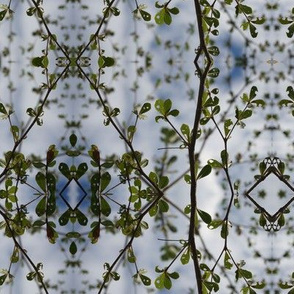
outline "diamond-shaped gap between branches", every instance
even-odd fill
[[[273,173],[271,173],[258,185],[248,194],[262,207],[271,215],[273,215],[289,201],[290,199],[294,197],[294,192],[283,182]]]
[[[67,206],[73,210],[76,208],[78,208],[85,198],[87,194],[80,183],[75,179],[74,178],[70,180],[69,180],[65,186],[63,188],[59,194],[60,194],[61,198]]]

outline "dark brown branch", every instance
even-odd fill
[[[194,61],[194,63],[199,74],[200,82],[197,100],[197,104],[193,126],[191,141],[188,146],[189,160],[190,172],[191,178],[190,197],[191,213],[190,217],[189,234],[189,243],[191,250],[194,267],[195,276],[197,285],[198,293],[202,294],[202,285],[201,272],[197,254],[197,247],[195,237],[196,224],[195,222],[197,210],[197,183],[195,167],[197,163],[195,156],[197,136],[202,109],[202,102],[204,91],[204,87],[207,74],[212,63],[212,61],[206,47],[204,34],[202,26],[202,17],[201,8],[200,4],[198,0],[194,0],[200,43],[200,46]],[[207,62],[203,72],[201,71],[197,62],[202,52],[204,52]]]

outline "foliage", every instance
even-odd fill
[[[279,13],[286,4],[268,2],[251,5],[249,1],[233,0],[218,1],[196,0],[192,3],[167,1],[144,4],[139,2],[106,0],[95,3],[91,1],[65,0],[57,4],[40,0],[8,1],[0,5],[0,31],[6,38],[0,56],[1,83],[0,102],[1,133],[0,183],[1,249],[9,248],[9,257],[1,260],[0,286],[4,289],[18,289],[19,267],[24,267],[27,284],[34,280],[40,293],[113,293],[125,285],[150,291],[165,289],[176,292],[203,293],[278,293],[282,290],[294,293],[294,272],[290,261],[293,232],[293,185],[291,175],[293,169],[292,130],[287,128],[294,117],[293,56],[291,49],[294,30],[293,7],[286,16]],[[20,21],[30,23],[22,29],[32,39],[26,40],[15,32]],[[285,41],[268,39],[266,34],[285,35]],[[71,274],[81,288],[73,289]],[[54,265],[54,275],[49,269]],[[72,13],[77,19],[69,19]]]

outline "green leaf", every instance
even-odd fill
[[[264,107],[266,106],[266,102],[264,100],[260,99],[257,99],[249,102],[252,104],[256,104],[254,105]]]
[[[71,214],[71,210],[69,209],[65,211],[59,218],[59,223],[61,226],[65,226],[68,222],[70,218]]]
[[[290,285],[289,283],[280,281],[278,284],[278,286],[282,289],[289,289],[293,287],[293,286],[292,282]]]
[[[278,219],[278,222],[277,222],[280,227],[283,227],[285,224],[285,217],[283,213],[282,213]]]
[[[110,57],[108,57],[100,55],[98,59],[98,64],[99,68],[111,67],[112,66],[116,63],[115,62],[114,58]]]
[[[160,99],[157,99],[155,102],[155,108],[158,112],[164,116],[165,114],[164,104],[164,100]]]
[[[139,276],[142,282],[145,286],[150,286],[151,284],[151,279],[148,277],[142,274],[139,274]]]
[[[159,178],[159,182],[158,184],[160,189],[161,189],[165,188],[168,184],[169,182],[169,178],[166,176],[162,176]]]
[[[101,192],[105,190],[109,184],[111,180],[111,175],[107,172],[106,172],[102,174],[101,179],[100,190]]]
[[[41,220],[37,220],[33,223],[32,227],[40,227],[44,225],[45,225],[46,222]]]
[[[127,260],[131,263],[135,263],[136,261],[136,256],[135,256],[132,248],[130,246],[127,251]]]
[[[209,225],[211,223],[212,219],[210,215],[211,214],[209,214],[206,212],[202,210],[198,209],[197,210],[197,211],[200,217],[205,223]]]
[[[248,29],[250,22],[248,21],[244,21],[241,25],[241,26],[244,31]]]
[[[59,168],[60,172],[67,178],[69,179],[70,177],[70,171],[68,165],[65,163],[60,163]]]
[[[101,197],[100,199],[101,209],[101,213],[106,216],[109,216],[111,212],[111,208],[107,201],[103,198],[105,197]]]
[[[35,272],[31,272],[27,274],[26,277],[28,281],[32,281],[35,277],[37,273]]]
[[[69,140],[72,147],[76,147],[75,146],[77,142],[77,137],[74,133],[70,135]]]
[[[288,92],[288,96],[294,101],[294,90],[292,86],[288,86],[286,90]]]
[[[104,57],[104,66],[106,67],[110,67],[114,65],[115,63],[115,62],[114,58],[110,57]]]
[[[155,119],[156,123],[157,122],[161,119],[165,119],[165,117],[163,116],[156,116]]]
[[[38,172],[35,177],[35,179],[39,187],[45,192],[47,190],[46,187],[46,177],[43,173],[39,172]]]
[[[243,120],[248,118],[251,117],[252,113],[252,110],[248,109],[247,109],[243,111],[239,111],[238,113],[238,117],[235,117],[239,120]]]
[[[46,227],[47,237],[50,243],[55,244],[57,237],[58,239],[58,235],[57,233],[54,229],[53,227],[55,227],[55,224],[51,222],[49,222]]]
[[[166,99],[165,101],[164,99],[163,106],[164,110],[164,114],[168,114],[171,109],[172,105],[172,103],[171,99]]]
[[[70,232],[66,233],[66,237],[69,238],[80,238],[81,236],[81,234],[75,231]]]
[[[252,14],[252,8],[246,5],[240,4],[239,5],[240,9],[246,14]]]
[[[146,11],[139,9],[139,11],[143,19],[143,20],[148,21],[152,20],[151,19],[151,17],[150,13],[149,13]]]
[[[231,259],[227,251],[226,250],[224,257],[224,265],[226,269],[230,270],[233,266],[232,262],[231,264]]]
[[[216,46],[210,46],[209,48],[208,46],[208,51],[211,55],[216,56],[218,56],[220,52],[218,47]]]
[[[27,15],[30,16],[34,15],[35,11],[36,13],[36,8],[35,7],[31,7],[27,9],[26,12]]]
[[[284,174],[285,168],[285,163],[281,161],[278,163],[278,169],[281,174]]]
[[[184,211],[185,214],[190,214],[191,212],[191,205],[189,204],[185,206]]]
[[[209,291],[210,294],[212,291],[217,292],[219,287],[217,284],[218,283],[212,282],[206,280],[204,281],[203,282],[203,283],[205,286]]]
[[[54,193],[51,192],[49,198],[48,196],[47,205],[47,216],[52,216],[56,209],[56,198],[54,194]]]
[[[220,106],[219,105],[215,106],[212,110],[211,116],[212,115],[213,116],[217,115],[220,111]]]
[[[221,220],[212,220],[208,226],[209,229],[215,229],[219,227],[221,224],[222,226],[223,221]]]
[[[80,155],[82,153],[78,150],[66,150],[66,155],[70,157],[76,157]]]
[[[45,215],[46,209],[46,197],[43,197],[39,202],[36,207],[35,210],[36,213],[39,217],[43,215],[44,213]]]
[[[78,222],[80,225],[85,226],[87,225],[88,221],[87,217],[78,209],[76,209],[75,212]]]
[[[161,275],[156,278],[154,283],[156,288],[159,289],[159,290],[164,288],[165,286],[165,273],[162,273]]]
[[[169,206],[167,202],[161,199],[160,201],[159,199],[158,205],[159,211],[163,213],[164,213],[168,212],[169,208]]]
[[[172,18],[170,12],[169,14],[169,10],[165,9],[164,20],[165,24],[170,25],[172,21]]]
[[[291,24],[288,28],[288,32],[286,34],[288,38],[292,38],[294,33],[294,21],[293,24]]]
[[[140,110],[139,115],[141,115],[147,112],[151,109],[151,105],[148,101],[147,103],[144,103]]]
[[[47,56],[42,56],[40,57],[34,57],[32,60],[32,65],[38,67],[47,68],[49,64],[49,61]]]
[[[47,68],[49,64],[49,60],[47,56],[43,56],[42,61],[42,66],[40,67],[44,68]]]
[[[221,14],[220,14],[219,10],[218,10],[214,8],[212,11],[213,16],[216,18],[220,18]]]
[[[5,275],[0,276],[0,285],[3,285],[8,275],[9,274],[5,274]],[[1,17],[1,13],[0,15]],[[1,22],[1,18],[0,20]]]
[[[230,119],[226,119],[224,122],[224,128],[225,136],[227,137],[230,132],[231,128],[230,128],[233,124],[232,120]]]
[[[10,258],[11,263],[17,263],[19,260],[19,249],[18,247],[14,247],[13,253],[12,254]]]
[[[7,13],[8,11],[8,6],[7,9],[1,11],[0,14],[0,21],[2,21]]]
[[[224,167],[228,167],[229,157],[229,155],[227,151],[226,150],[222,150],[221,152],[221,156],[222,164]]]
[[[155,18],[155,22],[159,25],[160,25],[164,24],[165,20],[165,10],[164,8],[162,9],[158,12],[156,13]]]
[[[164,287],[169,290],[170,290],[172,286],[172,282],[168,274],[166,273],[164,273]]]
[[[156,1],[155,4],[156,9],[157,8],[161,8],[165,6],[164,4],[162,5],[158,2],[160,1]]]
[[[29,116],[34,117],[36,116],[36,113],[34,109],[32,108],[28,108],[26,111],[26,112]]]
[[[150,180],[154,183],[157,184],[158,182],[158,177],[156,173],[152,172],[150,172],[149,175]]]
[[[250,33],[253,38],[256,38],[258,34],[255,26],[254,26],[251,22],[249,26]],[[294,30],[294,25],[293,28]]]
[[[266,20],[266,18],[264,17],[258,17],[254,20],[251,20],[252,23],[257,24],[263,24]]]
[[[190,252],[190,247],[188,246],[186,250],[185,250],[181,256],[181,258],[180,259],[182,264],[184,265],[189,263],[191,255]]]
[[[229,226],[228,221],[224,221],[222,225],[221,232],[221,237],[224,239],[226,239],[229,234]]]
[[[206,22],[209,27],[218,27],[219,24],[219,20],[217,18],[213,17],[203,16],[203,20]]]
[[[259,219],[259,225],[263,227],[265,226],[267,222],[265,217],[263,212],[262,214],[261,212]]]
[[[263,289],[266,285],[266,283],[264,282],[258,282],[254,284],[251,284],[251,287],[257,289]]]
[[[258,88],[255,86],[253,86],[250,91],[249,98],[250,96],[250,100],[251,100],[256,97],[256,93],[258,92]]]
[[[179,277],[179,273],[177,272],[171,272],[173,273],[168,273],[168,276],[172,278],[173,279],[178,279]]]
[[[218,77],[218,76],[220,72],[221,71],[217,68],[213,68],[209,70],[207,74],[209,77],[214,78]]]
[[[136,127],[134,125],[130,125],[127,130],[127,136],[129,141],[132,141],[133,139],[133,137],[136,131]]]
[[[263,161],[259,163],[259,170],[261,175],[263,175],[266,170],[267,166],[265,162]]]
[[[216,160],[212,159],[210,159],[209,161],[208,159],[208,164],[212,166],[212,168],[222,168],[224,167],[223,164]]]
[[[211,173],[212,168],[210,164],[208,164],[204,166],[201,170],[197,176],[197,179],[199,179],[203,178],[207,176]]]
[[[184,174],[184,179],[187,184],[191,184],[191,176],[187,174],[185,176]]]
[[[93,229],[89,232],[88,236],[91,240],[92,245],[93,244],[97,243],[100,236],[100,224],[98,222],[94,222],[91,226],[91,228],[94,223],[94,225]]]
[[[156,215],[158,211],[158,204],[154,205],[149,209],[149,215],[152,217]]]
[[[247,279],[252,279],[252,272],[248,271],[249,270],[241,269],[240,267],[239,271],[242,276],[243,277]]]
[[[73,255],[75,255],[77,251],[77,247],[75,242],[73,241],[72,241],[69,248],[69,252]]]
[[[100,55],[98,59],[98,64],[99,68],[103,68],[104,66],[105,61],[104,60],[103,56]]]
[[[78,179],[85,174],[88,169],[88,167],[86,163],[83,163],[79,164],[79,165],[76,172],[76,179]]]
[[[182,134],[183,134],[188,143],[190,142],[191,138],[190,136],[191,134],[189,126],[186,124],[182,124],[180,129]]]
[[[8,113],[5,107],[1,102],[0,105],[0,112],[6,115],[8,114]]]
[[[287,107],[289,104],[293,104],[293,100],[285,99],[283,99],[279,101],[279,105],[280,107],[285,106]]]
[[[284,25],[289,24],[290,24],[294,21],[291,19],[286,18],[288,17],[282,18],[284,17],[279,17],[279,19],[278,19],[280,23]]]
[[[172,7],[174,8],[168,8],[169,12],[175,15],[179,14],[180,11],[179,10],[177,7]]]

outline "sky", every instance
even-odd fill
[[[132,114],[133,104],[143,103],[148,96],[163,99],[172,99],[173,107],[181,109],[181,114],[172,121],[178,129],[182,123],[193,124],[195,99],[187,100],[187,91],[192,89],[197,93],[199,83],[193,62],[198,41],[197,30],[190,36],[184,33],[195,20],[193,1],[177,1],[171,3],[180,9],[180,14],[175,16],[171,25],[147,27],[145,22],[132,20],[131,12],[135,7],[134,3],[128,1],[117,4],[122,14],[110,21],[109,26],[116,34],[102,43],[106,53],[116,58],[117,66],[105,69],[105,73],[100,80],[116,90],[107,97],[111,106],[121,108],[118,122],[135,123]],[[274,77],[287,66],[286,50],[279,53],[274,46],[275,41],[285,42],[289,49],[291,42],[285,37],[286,27],[277,33],[272,30],[268,31],[258,28],[259,37],[246,48],[244,38],[252,39],[247,31],[236,30],[230,35],[227,15],[222,13],[218,37],[213,40],[220,49],[220,56],[215,58],[214,64],[221,69],[220,75],[214,82],[219,91],[220,105],[225,108],[232,97],[236,97],[236,105],[242,106],[240,96],[256,84],[260,97],[266,92],[270,92],[269,105],[274,99],[272,93],[280,93],[286,99],[286,88],[292,80],[274,81]],[[57,117],[64,114],[68,121],[74,121],[84,114],[88,116],[84,121],[78,137],[85,136],[87,149],[93,144],[98,145],[102,156],[124,153],[125,145],[118,142],[118,134],[111,126],[105,127],[103,123],[104,118],[96,103],[89,104],[89,100],[97,98],[95,94],[84,82],[82,91],[78,87],[80,79],[73,77],[59,82],[49,99],[50,103],[44,114],[44,123],[42,127],[34,127],[22,146],[24,154],[39,154],[43,158],[49,145],[54,144],[58,146],[66,141],[70,133],[64,127],[64,120]],[[30,6],[29,2],[14,1],[11,8],[16,11],[14,21],[6,20],[0,24],[0,31],[9,32],[11,28],[16,34],[13,42],[9,42],[5,33],[0,36],[0,51],[7,47],[11,50],[11,63],[1,55],[2,68],[10,65],[12,76],[4,77],[2,71],[0,78],[0,102],[12,103],[15,111],[13,118],[15,124],[29,121],[25,109],[36,106],[40,97],[31,90],[45,81],[45,75],[41,75],[42,68],[31,66],[31,58],[42,55],[45,43],[30,34],[40,26],[35,18],[26,16],[25,10]],[[229,148],[232,159],[240,153],[244,159],[243,165],[232,165],[231,176],[233,180],[242,179],[242,190],[253,184],[256,171],[246,160],[254,152],[261,160],[274,151],[280,159],[293,150],[290,140],[283,138],[280,133],[263,132],[257,139],[252,136],[254,130],[262,130],[264,125],[264,115],[278,110],[268,108],[264,111],[257,108],[255,119],[246,121],[246,128],[237,128],[230,141]],[[75,46],[89,40],[89,36],[96,31],[96,25],[89,25],[82,16],[97,20],[97,15],[101,15],[102,6],[91,1],[84,1],[91,9],[81,11],[78,4],[69,4],[66,10],[60,10],[55,2],[43,0],[45,15],[50,15],[51,22],[57,19],[64,25],[63,29],[53,23],[49,26],[60,42]],[[82,255],[84,268],[89,270],[89,280],[94,283],[102,274],[104,261],[111,263],[127,241],[120,236],[104,234],[97,245],[79,244],[80,250],[84,245],[87,250]],[[59,280],[58,271],[69,253],[61,252],[59,242],[51,246],[42,233],[22,238],[22,243],[34,261],[43,261],[45,276],[55,283]],[[154,167],[154,159],[162,154],[159,148],[163,147],[157,136],[164,123],[154,124],[155,112],[153,108],[145,120],[139,121],[140,132],[134,138],[135,148],[144,150],[144,156],[151,161],[145,172],[150,172]],[[230,194],[222,185],[223,174],[213,174],[199,182],[199,208],[213,215],[217,212],[224,214],[221,204]],[[148,275],[155,279],[154,268],[158,265],[160,238],[164,237],[161,231],[152,228],[144,233],[144,238],[135,241],[134,245],[141,267],[148,267]],[[253,257],[245,236],[239,236],[233,230],[228,243],[237,260],[246,259],[251,269],[261,269],[261,260]],[[25,278],[29,268],[16,266],[12,273],[17,277],[14,286],[3,286],[3,293],[38,293],[36,285]],[[288,244],[276,244],[276,237],[261,230],[252,247],[268,256],[288,248]],[[134,266],[130,265],[120,269],[121,280],[110,284],[110,293],[142,293],[142,288],[131,287],[128,278],[135,273]],[[194,287],[191,264],[183,266],[178,262],[172,267],[181,273],[181,281],[175,283],[171,293],[188,293],[188,287]],[[201,154],[201,164],[205,164],[211,158],[217,159],[224,146],[219,134],[215,131],[206,144]],[[253,214],[246,198],[241,197],[242,211],[233,209],[232,220],[246,231],[252,223],[249,216]],[[188,186],[182,183],[171,188],[166,195],[182,208],[188,203]],[[220,238],[216,238],[215,232],[203,226],[201,230],[203,238],[217,258],[224,244]],[[79,272],[68,271],[63,289],[76,292],[84,290]],[[8,121],[0,121],[0,133],[3,138],[0,148],[1,155],[12,148],[13,143],[8,131]],[[8,267],[12,243],[1,235],[1,245],[0,268]],[[187,158],[185,153],[178,150],[170,150],[179,157],[176,166],[179,174],[171,174],[171,180],[187,170]],[[182,216],[176,222],[179,229],[173,238],[182,239],[187,237],[188,221]],[[271,178],[262,187],[269,194],[285,187]],[[141,76],[137,75],[137,69],[145,64],[147,51],[152,55],[152,68]],[[279,123],[282,128],[290,128],[293,118],[282,108]],[[244,55],[254,54],[255,58],[248,59],[252,64],[244,68],[236,66],[235,59]],[[264,201],[264,206],[270,204],[269,210],[273,212],[284,203],[269,195]],[[62,71],[54,63],[60,53],[49,52],[49,71]],[[279,11],[272,11],[275,17],[288,11],[290,1],[283,1]],[[118,201],[122,197],[127,197],[125,188],[117,188],[112,198]],[[255,1],[245,1],[253,6],[256,14],[263,12],[263,4]],[[78,192],[75,185],[70,185],[71,203],[75,203]],[[34,198],[31,190],[22,188],[24,202]],[[91,59],[91,68],[97,69],[97,53],[87,53]],[[169,76],[173,77],[177,75],[189,74],[187,82],[180,78],[167,82]],[[270,43],[263,53],[259,44],[267,39]],[[270,75],[269,83],[259,78],[263,71]],[[17,89],[12,93],[7,89],[11,78]],[[234,118],[235,108],[228,110],[227,117]],[[139,36],[137,43],[130,35],[134,30]],[[279,62],[271,66],[267,61],[272,57]],[[141,86],[135,91],[130,90],[136,81]],[[64,211],[67,207],[59,200],[59,210]],[[149,3],[148,9],[154,16],[155,8]],[[177,49],[176,44],[183,48],[183,44],[189,45],[187,50]],[[61,177],[58,188],[66,183],[66,179]],[[161,38],[161,44],[155,43],[155,35]],[[22,55],[21,48],[33,48]],[[135,56],[139,49],[144,53],[142,57]],[[167,48],[167,40],[172,40],[172,48]],[[116,71],[120,73],[117,79],[111,78]],[[294,195],[288,188],[287,193],[288,199]],[[290,266],[284,261],[281,271]],[[115,50],[117,43],[125,52]],[[232,6],[229,13],[234,19],[234,10]],[[155,88],[157,79],[161,79],[161,84]],[[251,149],[248,151],[248,141],[252,141]],[[169,58],[174,62],[173,66],[168,65]],[[86,176],[80,182],[86,186]],[[282,235],[287,241],[287,234],[283,231]],[[276,124],[275,120],[269,120],[269,124]],[[60,158],[57,163],[68,159]],[[229,75],[232,82],[226,82]],[[171,209],[171,216],[177,213]],[[225,60],[232,62],[229,67]],[[241,17],[236,22],[241,25]],[[163,294],[169,291],[156,291]],[[54,103],[55,99],[63,103]],[[78,27],[85,24],[85,29]],[[246,78],[253,82],[246,83]],[[66,140],[59,140],[63,135]],[[150,98],[152,106],[155,101]],[[229,41],[229,47],[224,46]],[[29,208],[34,210],[34,204]]]

